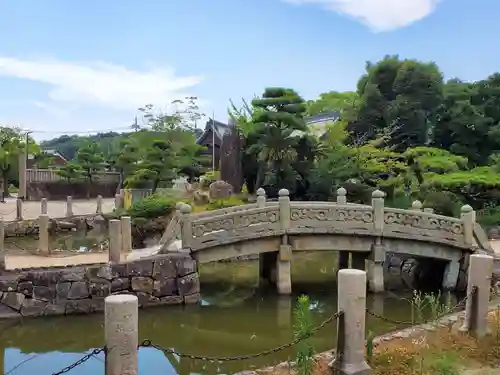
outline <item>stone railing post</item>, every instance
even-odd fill
[[[66,217],[72,217],[73,215],[73,201],[72,196],[67,196],[66,205]]]
[[[114,205],[115,203],[115,210],[117,210],[123,208],[123,200],[121,195],[119,194],[115,194]]]
[[[45,214],[41,214],[39,217],[39,239],[38,248],[39,252],[43,255],[49,255],[50,253],[49,240],[49,215]]]
[[[264,189],[263,188],[259,188],[256,193],[257,193],[257,206],[260,208],[264,208],[266,205],[266,193]]]
[[[280,189],[278,195],[280,229],[285,232],[282,236],[282,241],[279,250],[276,266],[277,275],[276,276],[276,281],[278,293],[282,295],[288,295],[292,293],[291,278],[291,264],[292,252],[291,247],[288,242],[288,236],[286,232],[290,227],[291,206],[289,192],[287,189]]]
[[[18,221],[22,221],[23,219],[23,203],[22,199],[18,198],[16,200],[16,220]]]
[[[2,271],[6,269],[6,261],[5,244],[4,240],[5,238],[5,225],[3,220],[4,219],[0,217],[0,275]]]
[[[473,208],[469,205],[465,205],[461,207],[461,218],[463,223],[463,227],[464,243],[467,245],[472,246],[474,241],[473,230],[474,230],[475,214]]]
[[[345,188],[341,187],[342,188],[337,189],[337,192],[336,203],[342,205],[347,204],[347,191]]]
[[[181,238],[182,248],[190,248],[193,237],[192,227],[191,222],[190,214],[192,211],[192,207],[187,204],[182,204],[180,208],[181,218],[180,216]]]
[[[131,217],[129,216],[124,216],[120,218],[121,228],[121,232],[122,244],[121,249],[122,247],[122,252],[128,252],[132,251],[132,236],[131,221]]]
[[[45,215],[49,214],[48,213],[48,205],[47,198],[41,198],[40,205],[40,214]]]
[[[343,312],[343,316],[339,318],[337,331],[339,335],[343,335],[343,339],[338,340],[343,343],[342,348],[337,349],[342,352],[336,354],[339,360],[331,364],[342,374],[370,374],[371,370],[365,359],[365,327],[366,305],[366,272],[354,269],[343,269],[338,272],[338,310]]]
[[[412,202],[411,210],[418,211],[422,211],[423,205],[419,200],[416,200]]]
[[[131,375],[138,375],[138,297],[128,294],[119,294],[109,296],[105,298],[105,345],[107,349],[106,353],[105,368],[106,375],[120,375],[124,374]]]
[[[468,277],[466,309],[466,316],[461,331],[469,332],[480,338],[486,334],[488,325],[487,319],[489,306],[490,296],[491,279],[493,271],[494,257],[484,254],[471,254],[469,262]],[[473,293],[473,288],[476,291]]]
[[[109,262],[114,263],[120,263],[121,257],[121,248],[122,244],[121,235],[121,224],[120,220],[113,219],[109,221]]]
[[[102,209],[103,197],[102,195],[98,195],[97,197],[96,206],[96,214],[101,215],[102,215],[103,211]]]
[[[424,207],[423,212],[427,213],[432,214],[434,213],[434,209],[429,207],[426,208],[425,209]]]
[[[382,243],[383,232],[384,228],[384,201],[385,193],[379,190],[375,190],[372,194],[372,201],[371,203],[373,211],[373,221],[375,237],[370,256],[368,282],[369,280],[369,287],[371,291],[376,293],[384,291],[384,264],[386,256],[385,249]]]

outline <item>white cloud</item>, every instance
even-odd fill
[[[299,5],[306,4],[316,4],[321,6],[328,10],[334,11],[354,18],[366,25],[375,32],[389,31],[407,26],[426,17],[433,12],[437,5],[442,0],[282,0],[286,2]]]
[[[152,69],[148,71],[140,71],[128,69],[124,67],[100,62],[85,64],[77,64],[53,60],[23,60],[6,57],[0,57],[0,76],[15,77],[47,84],[51,87],[48,93],[50,98],[55,101],[96,104],[115,109],[135,109],[146,104],[163,104],[175,99],[182,99],[189,94],[189,90],[201,82],[202,78],[198,76],[188,76],[178,77],[173,69]]]

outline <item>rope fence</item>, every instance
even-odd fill
[[[330,323],[337,322],[336,344],[335,358],[330,365],[335,372],[342,374],[345,368],[370,368],[366,361],[365,354],[366,339],[365,334],[366,317],[371,316],[393,324],[410,326],[437,322],[465,306],[465,317],[462,329],[479,338],[486,334],[492,270],[493,270],[493,257],[481,254],[472,254],[470,258],[468,274],[469,282],[466,296],[456,304],[445,309],[430,319],[419,321],[403,321],[391,319],[371,311],[366,306],[366,285],[367,277],[365,271],[353,269],[343,269],[338,272],[338,310],[307,333],[298,337],[287,343],[255,353],[232,356],[210,356],[181,352],[171,348],[165,348],[149,339],[139,342],[138,322],[139,316],[138,310],[139,305],[137,296],[126,294],[119,294],[106,297],[105,304],[104,326],[106,342],[102,348],[93,349],[71,364],[52,374],[57,375],[67,373],[93,358],[97,358],[99,354],[104,353],[105,361],[106,375],[138,374],[138,352],[140,348],[153,348],[167,355],[173,354],[181,358],[217,363],[250,360],[276,353],[292,347],[314,335]]]

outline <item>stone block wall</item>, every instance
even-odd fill
[[[138,298],[140,307],[197,303],[200,301],[200,285],[195,261],[187,254],[165,254],[121,264],[101,264],[46,268],[9,270],[0,272],[0,318],[80,314],[104,311],[104,298],[111,294],[135,294]]]

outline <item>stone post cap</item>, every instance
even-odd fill
[[[378,190],[373,191],[372,194],[372,198],[383,198],[385,197],[385,193],[383,191],[376,189]]]
[[[138,297],[134,295],[128,294],[114,294],[116,295],[111,295],[106,297],[105,299],[105,303],[108,304],[120,304],[133,303],[137,302],[138,304]]]
[[[344,188],[342,187],[338,189],[337,190],[337,195],[340,196],[346,196],[347,192],[348,191]]]
[[[278,193],[279,196],[282,197],[289,196],[289,190],[287,189],[280,189]]]
[[[265,190],[263,188],[259,188],[256,192],[257,196],[265,196],[266,194]]]
[[[422,202],[418,201],[420,200],[415,200],[414,202],[413,200],[412,207],[413,208],[422,208],[423,206]]]
[[[188,204],[182,204],[181,208],[180,209],[181,213],[184,214],[190,214],[192,211],[192,207]]]
[[[180,211],[183,204],[184,206],[184,203],[182,202],[178,202],[175,207],[177,208],[175,209]]]
[[[465,205],[461,207],[461,212],[464,213],[472,212],[473,210],[473,208],[469,205]]]
[[[360,276],[366,276],[366,271],[355,269],[342,269],[338,271],[339,275]]]
[[[490,255],[481,253],[473,253],[475,254],[471,254],[470,257],[473,257],[477,259],[494,260],[494,257]]]

